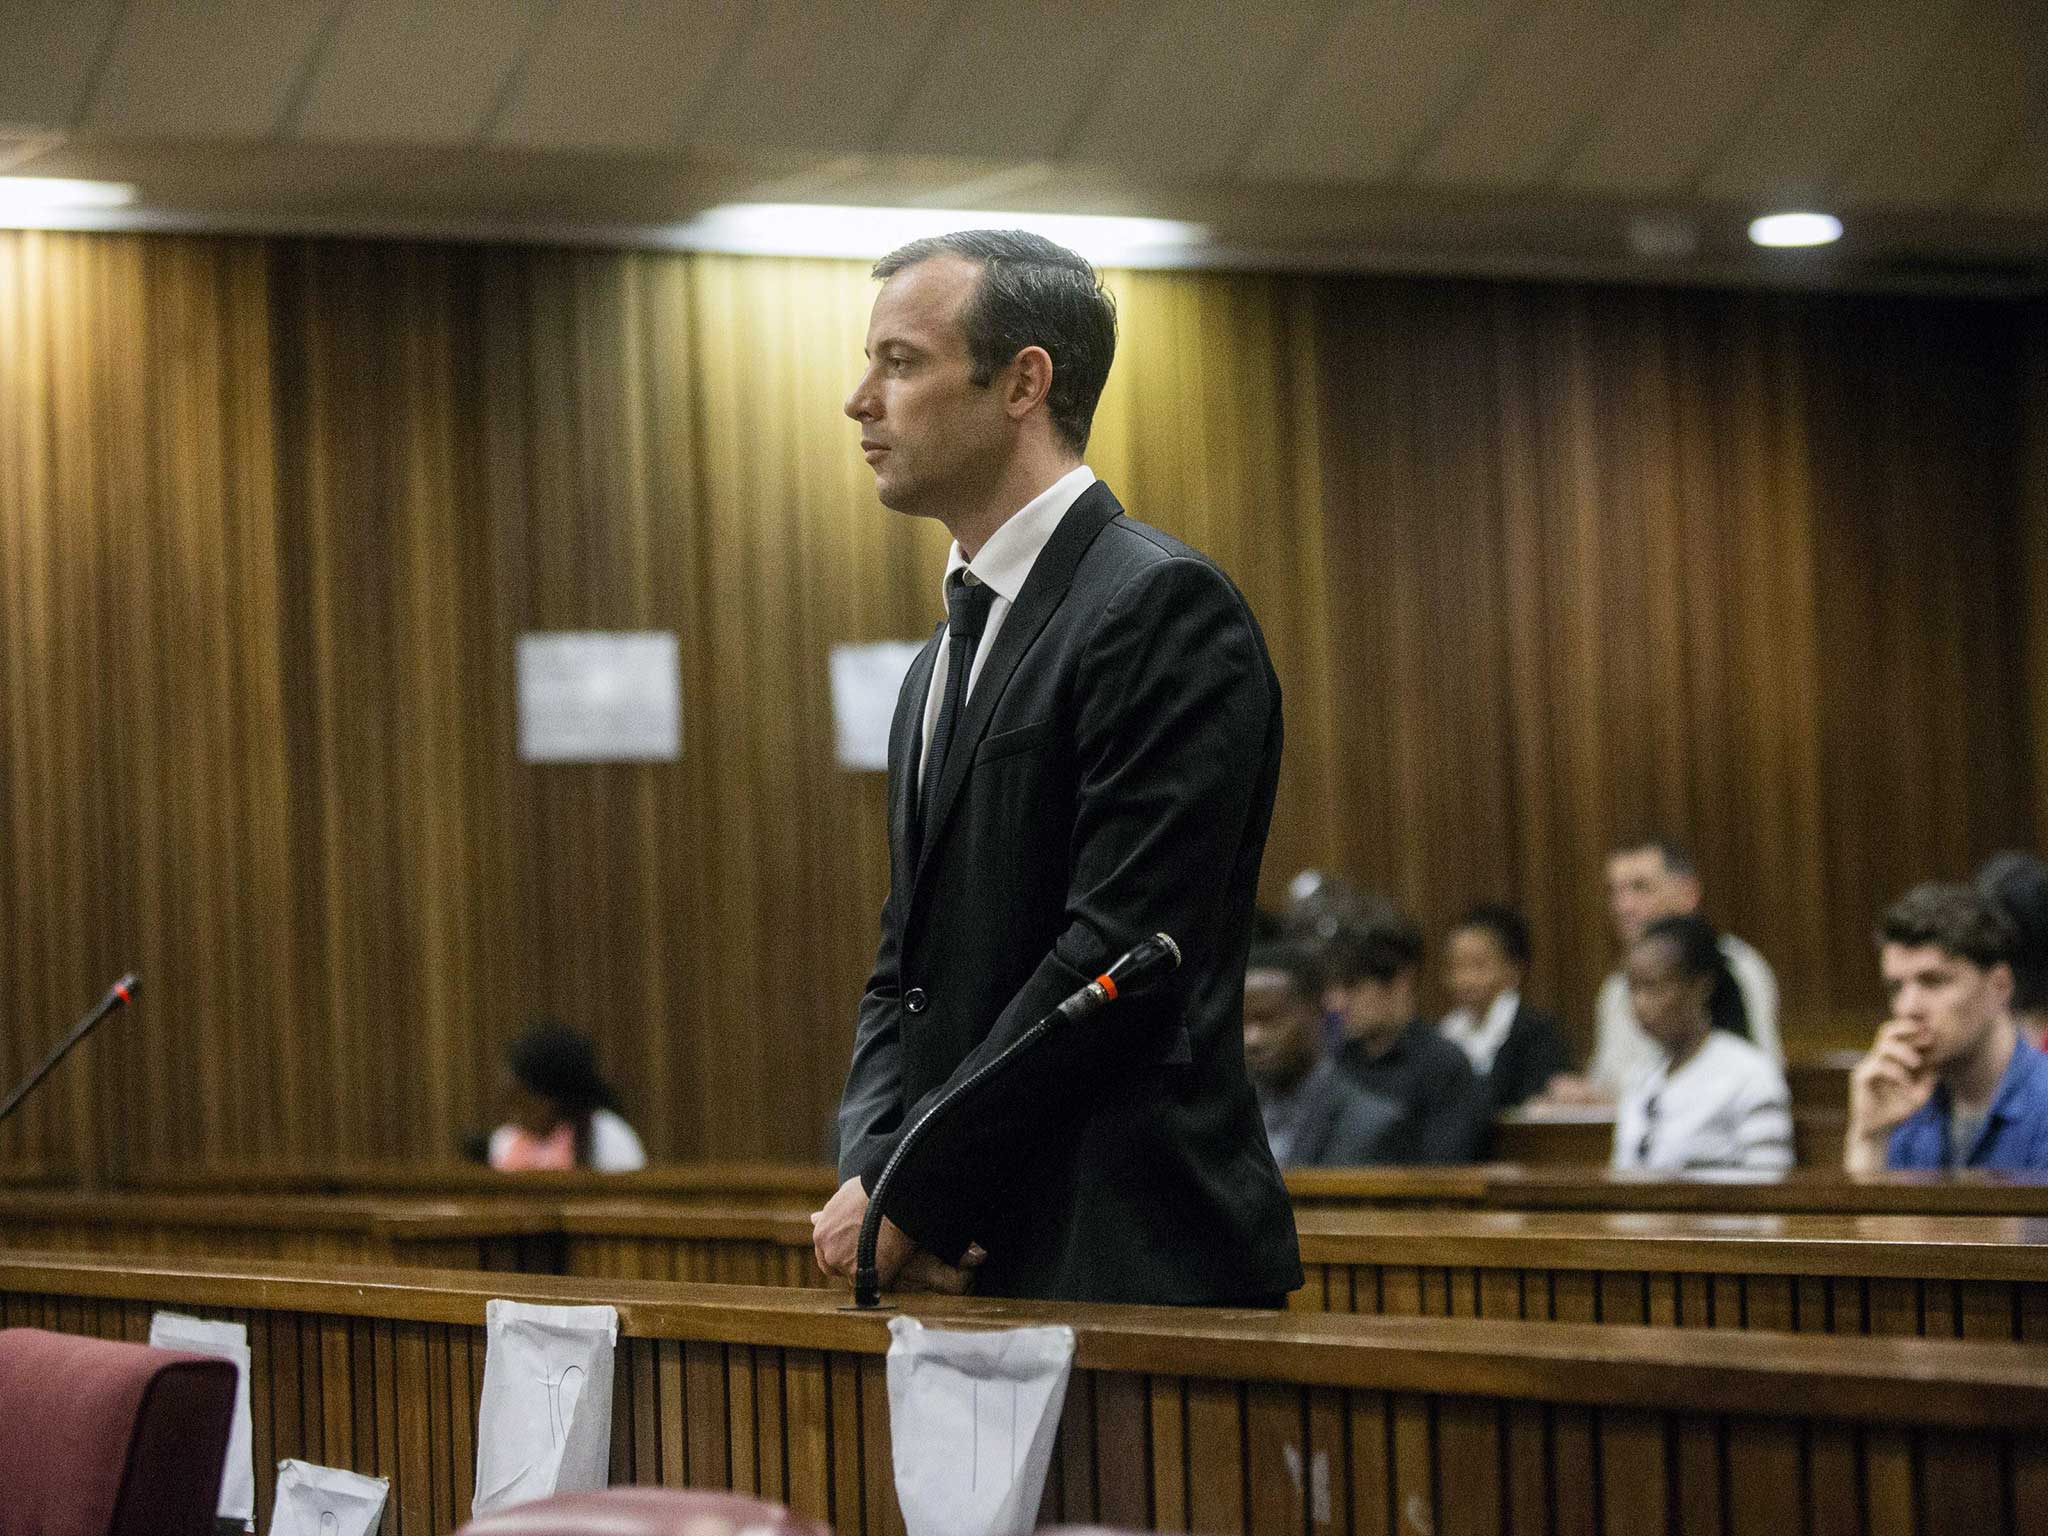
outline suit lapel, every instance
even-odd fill
[[[918,865],[916,798],[923,723],[929,689],[944,626],[942,622],[912,663],[906,675],[892,732],[890,759],[892,766],[889,818],[892,858],[892,880],[906,888]]]
[[[1103,528],[1124,510],[1099,479],[1076,500],[1042,549],[984,661],[947,752],[940,784],[926,802],[918,864],[920,871],[955,808],[977,748],[1005,690],[1022,659],[1063,600],[1083,555]]]

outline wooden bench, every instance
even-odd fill
[[[1301,1169],[1286,1174],[1296,1208],[1390,1206],[1515,1210],[1652,1211],[1722,1214],[1824,1214],[2048,1217],[2048,1179],[1980,1171],[1851,1175],[1835,1170],[1797,1170],[1782,1174],[1702,1174],[1679,1176],[1489,1165],[1477,1167],[1390,1169]]]
[[[2048,1502],[2048,1355],[2030,1345],[1782,1335],[1733,1351],[1716,1335],[1667,1329],[994,1303],[967,1299],[919,1305],[926,1322],[964,1326],[1066,1322],[1077,1330],[1077,1357],[1044,1515],[1178,1531],[1437,1533],[1779,1531],[1948,1532],[2017,1536]],[[113,1337],[143,1337],[156,1307],[240,1320],[250,1326],[258,1506],[267,1509],[276,1460],[292,1455],[392,1477],[387,1536],[450,1531],[470,1500],[486,1299],[615,1304],[620,1311],[612,1479],[742,1489],[778,1497],[847,1535],[897,1532],[884,1378],[885,1322],[818,1292],[308,1266],[0,1253],[0,1321]]]
[[[2048,1341],[2048,1219],[1968,1217],[1715,1216],[1648,1214],[1331,1210],[1300,1212],[1298,1223],[1308,1284],[1289,1300],[1298,1310],[1678,1327]]]
[[[629,1173],[598,1173],[587,1170],[504,1172],[469,1163],[415,1165],[366,1163],[301,1167],[261,1164],[142,1171],[126,1177],[121,1189],[152,1193],[238,1196],[242,1194],[404,1196],[452,1199],[514,1197],[540,1199],[597,1197],[794,1208],[807,1212],[822,1205],[840,1185],[835,1170],[826,1164],[709,1162],[657,1166]]]
[[[555,1273],[562,1271],[559,1202],[506,1197],[488,1200],[408,1199],[359,1196],[199,1195],[0,1190],[0,1246],[23,1248],[227,1256]]]

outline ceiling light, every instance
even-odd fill
[[[737,254],[806,256],[875,259],[914,239],[968,229],[1021,229],[1042,235],[1099,264],[1133,266],[1186,264],[1189,249],[1201,245],[1209,234],[1203,226],[1164,219],[972,210],[785,204],[734,204],[714,207],[674,230],[672,243],[683,248]]]
[[[61,219],[85,210],[114,208],[133,202],[137,190],[130,184],[58,178],[0,176],[0,226],[33,227],[51,218]]]
[[[1748,225],[1749,238],[1755,245],[1774,248],[1805,247],[1829,244],[1839,239],[1843,231],[1841,220],[1829,214],[1807,211],[1787,211],[1757,218]]]

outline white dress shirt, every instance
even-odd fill
[[[612,1110],[600,1108],[591,1113],[590,1166],[594,1171],[613,1172],[638,1171],[646,1166],[646,1156],[642,1142],[630,1125]],[[488,1157],[491,1166],[497,1166],[518,1133],[516,1126],[506,1125],[497,1128],[490,1137]]]
[[[1475,1016],[1472,1010],[1460,1008],[1445,1016],[1440,1025],[1441,1032],[1465,1051],[1476,1073],[1482,1076],[1490,1072],[1499,1051],[1510,1032],[1520,1005],[1519,991],[1511,990],[1497,995],[1482,1018]]]
[[[1662,1060],[1618,1105],[1611,1163],[1614,1168],[1655,1170],[1714,1169],[1784,1170],[1793,1164],[1793,1148],[1789,1093],[1781,1067],[1755,1045],[1716,1028],[1675,1073]]]
[[[947,592],[956,572],[966,572],[964,579],[987,585],[994,595],[982,635],[976,649],[961,702],[963,710],[1003,623],[1046,543],[1070,508],[1097,478],[1085,463],[1061,477],[1002,524],[970,562],[956,540],[951,546],[945,574]],[[950,635],[942,635],[925,703],[919,771],[919,782],[943,701],[950,660]]]
[[[1617,1098],[1629,1091],[1638,1079],[1661,1065],[1662,1050],[1644,1033],[1633,1012],[1624,973],[1618,971],[1607,976],[1596,999],[1596,1047],[1587,1075],[1596,1087]],[[1771,966],[1754,947],[1732,934],[1722,934],[1718,943],[1741,992],[1753,1044],[1781,1066],[1785,1058],[1778,1027],[1779,992]]]

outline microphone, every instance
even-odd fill
[[[1181,949],[1167,933],[1159,932],[1141,941],[1093,980],[1074,992],[1003,1050],[934,1102],[903,1135],[877,1178],[865,1212],[857,1243],[853,1309],[870,1311],[880,1306],[881,1291],[876,1262],[884,1195],[907,1156],[936,1122],[948,1115],[1054,1031],[1090,1017],[1123,996],[1133,995],[1181,965]]]
[[[135,974],[129,973],[113,984],[106,994],[79,1022],[27,1079],[14,1090],[0,1107],[0,1121],[4,1121],[39,1083],[52,1071],[65,1055],[109,1015],[131,1002],[141,986]]]
[[[1055,1011],[1070,1022],[1077,1022],[1099,1011],[1124,993],[1140,991],[1177,967],[1182,960],[1178,944],[1163,931],[1144,939],[1112,964],[1108,970],[1060,1003]]]

